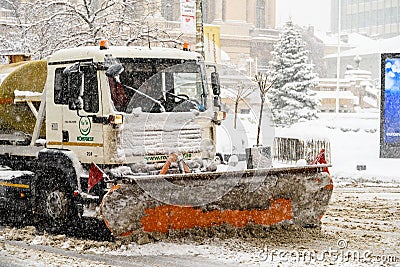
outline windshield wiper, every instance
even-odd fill
[[[132,87],[126,85],[122,85],[123,87],[133,91],[138,94],[143,96],[149,99],[155,103],[160,106],[161,112],[166,112],[165,108],[162,104],[161,102],[150,96]]]

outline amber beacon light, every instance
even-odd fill
[[[108,49],[109,45],[108,44],[108,40],[101,40],[100,43],[100,50],[103,50]]]

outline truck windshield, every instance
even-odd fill
[[[171,59],[130,59],[120,58],[119,61],[123,66],[124,70],[120,75],[120,84],[116,82],[114,78],[109,78],[111,96],[115,109],[120,112],[130,113],[136,110],[153,113],[165,111],[170,112],[183,112],[195,109],[202,111],[206,110],[206,88],[200,65],[194,61],[190,61]]]

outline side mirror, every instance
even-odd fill
[[[107,70],[106,73],[105,73],[107,77],[111,77],[115,79],[117,83],[120,83],[119,76],[124,70],[124,67],[120,64],[113,64],[115,65],[111,65]]]
[[[216,72],[212,72],[211,75],[211,81],[213,92],[213,93],[215,96],[219,96],[221,92],[220,91],[220,87],[219,74]]]
[[[82,84],[83,73],[80,69],[80,65],[79,63],[75,63],[75,64],[67,68],[63,71],[63,73],[66,77],[67,83],[67,89],[69,97],[68,100],[69,105],[69,109],[74,110],[81,110],[83,107],[83,102],[82,98],[83,94],[83,89],[84,91]]]
[[[221,108],[221,100],[219,96],[214,96],[214,106],[220,108]]]

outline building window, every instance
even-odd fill
[[[175,1],[171,0],[162,0],[161,5],[161,13],[164,18],[168,21],[173,21],[174,15],[173,10],[174,8],[173,3]]]
[[[222,9],[222,20],[225,21],[226,21],[226,10],[227,0],[223,0]]]
[[[256,28],[265,28],[265,0],[257,0],[256,5]]]
[[[11,2],[9,1],[4,0],[0,0],[0,9],[7,9],[11,10],[12,8],[12,0]]]
[[[360,28],[364,28],[365,26],[365,14],[364,12],[360,12],[358,15],[358,27]]]
[[[390,16],[391,20],[390,18],[391,23],[397,23],[398,19],[397,18],[397,9],[396,7],[392,7],[391,10]]]
[[[399,25],[400,13],[400,0],[342,0],[342,19],[341,17],[342,30],[350,32],[356,32],[364,34],[369,34],[375,37],[392,37],[394,33],[399,33],[400,31]],[[338,4],[339,0],[332,0],[332,19],[331,29],[336,33],[338,29],[337,24]]]
[[[203,0],[202,3],[202,9],[203,23],[208,23],[212,22],[210,20],[210,11],[209,13],[210,8],[209,1],[207,0]]]
[[[378,10],[378,25],[384,25],[384,13],[383,9],[379,9],[381,10]]]
[[[378,14],[377,10],[372,10],[370,13],[369,27],[370,26],[377,26],[378,21],[377,20],[377,14]]]

